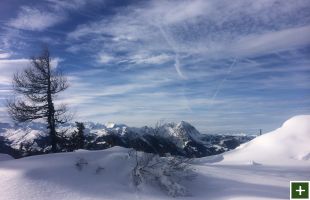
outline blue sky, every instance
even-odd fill
[[[28,57],[39,54],[42,43],[48,44],[52,54],[54,66],[64,71],[68,76],[71,87],[59,97],[58,102],[66,102],[75,114],[75,119],[81,121],[114,122],[123,123],[133,126],[154,125],[156,121],[177,122],[183,120],[190,122],[202,132],[222,132],[229,131],[252,133],[257,132],[261,127],[265,132],[277,128],[287,119],[295,115],[310,113],[310,6],[309,0],[259,0],[255,1],[239,0],[185,0],[171,1],[153,0],[149,1],[75,0],[70,1],[50,0],[0,0],[0,121],[9,121],[4,105],[4,100],[12,95],[10,84],[12,75],[16,70],[21,70],[29,64]]]

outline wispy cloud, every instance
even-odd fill
[[[64,16],[52,12],[40,10],[36,8],[26,7],[22,7],[16,18],[9,21],[8,25],[13,27],[15,28],[34,31],[41,31],[54,25],[58,23],[64,19]]]
[[[180,77],[186,77],[180,66],[183,65],[181,57],[185,55],[192,55],[197,57],[214,58],[220,58],[249,57],[272,52],[278,52],[304,46],[310,43],[309,38],[309,28],[306,24],[307,18],[300,18],[305,11],[305,5],[310,6],[304,1],[293,2],[289,1],[261,1],[257,2],[237,1],[232,4],[227,1],[206,1],[197,0],[193,1],[182,1],[177,4],[172,1],[155,1],[122,9],[114,16],[79,26],[76,30],[68,34],[68,39],[82,41],[87,38],[87,44],[78,45],[76,49],[81,50],[95,46],[99,44],[101,49],[113,49],[114,52],[129,52],[126,60],[130,61],[133,55],[142,57],[145,53],[151,55],[158,55],[158,52],[167,52],[173,55],[175,61],[174,66]],[[299,35],[299,37],[292,37],[295,35]],[[144,54],[139,55],[140,51]]]
[[[10,57],[11,55],[11,53],[3,51],[0,49],[0,59],[5,59]]]
[[[230,50],[232,55],[245,57],[246,56],[251,56],[255,55],[256,56],[264,54],[271,53],[279,52],[287,50],[293,50],[293,49],[306,46],[310,44],[310,37],[309,39],[310,31],[310,26],[302,26],[304,27],[289,28],[282,30],[276,31],[272,31],[262,34],[252,34],[242,38],[234,42],[231,46]]]
[[[0,79],[0,86],[3,85],[10,85],[12,81],[13,74],[16,72],[21,71],[27,67],[31,66],[30,65],[30,60],[28,59],[22,58],[20,59],[0,59],[0,72],[1,70]],[[60,58],[52,58],[52,60],[51,65],[55,68],[57,68],[58,64],[62,61],[61,60]]]
[[[137,64],[137,65],[142,64],[153,64],[157,65],[162,64],[168,62],[172,60],[172,56],[167,54],[163,54],[153,55],[149,55],[145,53],[137,53],[139,54],[132,55],[128,61],[127,59],[127,62]],[[121,61],[124,62],[126,62],[126,60]]]
[[[89,4],[93,4],[95,2],[100,2],[97,0],[93,0],[89,1],[83,0],[73,0],[69,2],[58,0],[46,0],[47,4],[40,5],[36,6],[21,6],[16,17],[10,20],[7,24],[8,25],[15,28],[20,29],[34,31],[42,31],[55,25],[60,23],[67,19],[68,15],[67,14],[68,11],[77,10]]]
[[[106,53],[98,55],[98,59],[99,63],[103,63],[104,64],[109,63],[116,60],[115,59],[113,56],[112,56],[108,54],[104,54]]]
[[[24,68],[29,64],[29,60],[27,59],[11,59],[9,60],[0,60],[0,67],[1,73],[0,78],[0,82],[3,86],[3,84],[7,85],[11,84],[13,73]]]
[[[100,1],[96,0],[88,0],[90,1],[84,0],[71,0],[70,2],[66,1],[58,0],[45,0],[50,3],[49,6],[53,8],[57,11],[70,10],[74,10],[79,9],[84,6],[88,3],[92,3],[97,2],[97,3]]]
[[[0,28],[1,37],[0,69],[6,71],[0,75],[2,94],[7,92],[10,74],[17,69],[9,66],[25,66],[23,58],[34,52],[32,47],[39,41],[45,41],[50,44],[55,55],[64,59],[59,61],[69,76],[70,87],[59,100],[68,103],[77,109],[78,117],[82,120],[112,121],[128,123],[134,125],[152,124],[156,121],[163,118],[169,121],[189,120],[201,130],[230,129],[238,129],[279,126],[280,122],[293,115],[310,111],[309,98],[309,75],[310,27],[309,2],[305,0],[268,0],[257,1],[237,0],[233,3],[229,0],[214,1],[210,0],[173,0],[129,1],[125,2],[92,0],[93,1],[79,0],[69,1],[48,0],[33,4],[31,8],[27,5],[21,5],[16,13],[5,24],[16,22],[15,28],[5,26]]]
[[[262,123],[266,123],[264,113],[270,113],[271,105],[284,100],[279,97],[268,102],[267,97],[261,96],[263,90],[278,96],[283,91],[299,91],[296,98],[301,98],[305,93],[300,91],[308,88],[307,84],[309,76],[303,72],[309,72],[309,61],[306,57],[307,50],[296,51],[296,49],[306,49],[310,45],[308,23],[310,18],[305,9],[310,8],[310,4],[305,1],[247,1],[239,0],[232,3],[228,1],[210,1],[196,0],[194,1],[182,1],[177,3],[173,1],[153,1],[120,9],[115,15],[79,26],[67,36],[77,51],[91,51],[90,49],[96,47],[120,56],[113,61],[118,64],[118,59],[130,65],[135,58],[142,58],[146,55],[150,57],[156,56],[163,52],[170,57],[169,62],[155,66],[161,70],[170,70],[160,77],[173,77],[171,82],[160,86],[157,90],[178,93],[178,99],[182,99],[182,111],[171,111],[166,117],[170,119],[189,116],[189,120],[199,121],[198,126],[208,129],[207,125],[215,127],[218,122],[209,119],[221,119],[227,122],[227,128],[231,128],[242,121],[248,121],[237,113],[242,112],[244,116],[251,116]],[[127,119],[123,113],[108,115]],[[136,62],[132,69],[140,67],[144,62]],[[155,75],[145,78],[146,82],[154,79]],[[284,117],[284,111],[274,110],[273,113],[280,113]],[[259,109],[256,105],[256,102],[263,102]],[[169,98],[162,97],[164,102],[170,102]],[[169,107],[162,104],[158,107],[169,109]],[[292,96],[297,95],[290,92],[285,96]],[[223,101],[221,105],[214,104],[217,101]],[[146,83],[141,79],[137,83],[142,84]],[[295,102],[284,104],[290,107]],[[144,99],[149,102],[150,96]],[[129,103],[121,102],[122,106]],[[306,110],[305,103],[302,107]],[[197,102],[209,102],[203,104]],[[293,113],[287,109],[287,113]],[[87,44],[82,42],[87,40]],[[252,127],[256,127],[254,122]],[[175,71],[171,71],[173,67]]]

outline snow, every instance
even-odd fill
[[[60,200],[70,200],[74,199],[81,200],[101,200],[126,199],[130,200],[147,199],[176,199],[176,198],[170,197],[158,187],[146,184],[138,188],[134,187],[131,180],[131,171],[134,166],[134,161],[128,157],[128,149],[118,147],[114,147],[110,149],[98,151],[79,151],[71,153],[61,153],[29,157],[0,163],[0,189],[1,197],[5,197],[6,200],[51,200],[55,199]],[[198,175],[197,178],[190,182],[185,182],[185,186],[192,194],[188,197],[176,197],[179,199],[190,199],[194,200],[203,199],[213,199],[217,200],[232,199],[246,200],[255,199],[287,199],[289,180],[301,180],[309,177],[310,172],[309,168],[301,167],[290,168],[286,167],[249,166],[245,165],[234,166],[203,163],[192,164],[196,169]],[[84,159],[82,163],[81,168],[77,168],[76,164],[80,159]]]
[[[216,200],[249,200],[254,199],[258,200],[267,199],[289,199],[289,180],[310,180],[309,145],[309,128],[310,116],[297,116],[285,122],[281,128],[256,138],[238,149],[221,155],[197,159],[193,160],[192,166],[196,169],[197,177],[191,181],[186,181],[182,184],[191,192],[190,196],[173,198],[169,196],[158,187],[148,183],[143,183],[138,189],[132,184],[131,173],[135,163],[133,157],[128,156],[129,149],[114,147],[106,150],[94,151],[79,150],[71,153],[62,153],[43,155],[5,161],[0,163],[0,199],[11,200],[74,200],[117,200],[121,199],[134,200],[151,200],[180,199],[201,200],[205,199]]]
[[[15,159],[13,157],[7,154],[4,154],[0,153],[0,161],[5,161]]]
[[[258,137],[251,141],[242,145],[236,149],[229,152],[223,154],[223,159],[222,163],[229,164],[239,164],[251,162],[251,161],[265,165],[282,166],[286,165],[290,166],[303,165],[310,166],[310,120],[310,115],[300,115],[292,118],[288,120],[278,129],[272,132],[263,135]]]
[[[17,149],[19,149],[21,144],[26,141],[32,141],[35,139],[40,137],[41,136],[45,136],[48,134],[45,132],[41,131],[41,129],[34,129],[34,127],[21,127],[16,129],[12,128],[10,129],[6,129],[6,131],[4,135],[6,138],[7,139],[12,142],[11,147]]]

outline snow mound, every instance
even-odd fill
[[[242,145],[238,148],[229,152],[223,153],[223,159],[220,163],[241,164],[245,164],[251,162],[259,163],[265,165],[310,165],[310,115],[299,115],[301,116],[296,116],[288,120],[279,128],[274,131],[270,132],[258,137],[251,141]]]
[[[4,154],[0,153],[0,161],[2,161],[13,160],[14,158],[7,154]]]

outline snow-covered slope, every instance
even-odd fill
[[[225,165],[208,164],[203,162],[198,162],[192,165],[196,170],[197,174],[197,178],[191,181],[184,182],[183,184],[190,193],[190,196],[173,198],[169,196],[157,186],[146,182],[137,188],[132,183],[131,174],[134,167],[135,161],[128,153],[129,150],[121,147],[114,147],[109,149],[97,151],[80,151],[69,153],[61,153],[35,156],[19,159],[0,162],[0,199],[7,200],[100,200],[117,200],[121,199],[132,200],[163,200],[168,199],[207,200],[227,200],[232,199],[236,200],[269,199],[288,199],[289,191],[289,181],[294,180],[309,179],[310,171],[310,167],[283,167],[236,165],[235,166]],[[81,158],[84,164],[77,168],[76,164]]]
[[[15,159],[13,157],[7,154],[4,154],[0,153],[0,161],[5,161]]]
[[[254,139],[251,141],[242,145],[236,149],[229,152],[224,153],[222,163],[237,164],[247,163],[269,165],[308,165],[310,168],[310,115],[302,115],[300,116],[296,116],[286,121],[281,127],[274,131],[263,135]]]

